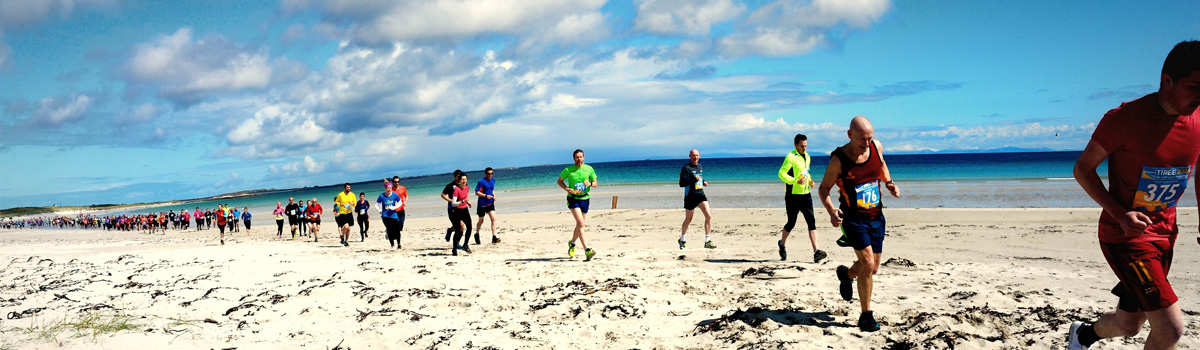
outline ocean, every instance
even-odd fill
[[[885,155],[893,177],[902,188],[902,197],[898,199],[885,195],[884,204],[890,207],[1031,207],[1097,207],[1073,180],[1072,169],[1080,151],[1059,152]],[[706,190],[713,204],[724,202],[724,207],[782,207],[783,186],[777,176],[784,152],[779,157],[703,158],[705,178],[713,185]],[[615,187],[622,193],[622,208],[680,208],[682,192],[677,186],[679,171],[687,159],[670,159],[588,163],[595,168],[602,186],[596,193],[601,195]],[[277,200],[285,203],[290,195],[301,201],[316,197],[328,210],[332,208],[332,199],[342,188],[341,183],[328,186],[285,190],[258,196],[152,207],[117,213],[131,213],[215,207],[219,203],[241,208],[248,207],[261,220],[267,219]],[[496,167],[498,197],[539,194],[561,196],[555,184],[559,173],[567,164],[523,167]],[[411,205],[430,208],[430,213],[419,213],[409,210],[409,216],[443,215],[438,196],[441,190],[451,179],[449,173],[405,178],[400,182],[409,190]],[[371,204],[382,189],[382,179],[391,174],[380,174],[379,179],[352,183],[354,193],[365,192]],[[813,155],[811,174],[819,181],[829,161],[829,155]],[[559,207],[556,199],[550,206],[503,207],[511,211],[533,211]],[[467,171],[471,185],[483,176],[480,170]],[[1179,202],[1181,206],[1195,205],[1195,197],[1190,193]],[[1103,163],[1099,171],[1102,176],[1108,171]],[[821,207],[814,197],[814,206]]]

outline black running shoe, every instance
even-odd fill
[[[781,261],[785,261],[787,257],[787,254],[785,246],[782,242],[781,240],[776,242],[778,243],[777,244],[779,249],[779,253],[781,260]]]
[[[814,253],[814,263],[820,263],[820,261],[826,258],[827,258],[827,254],[824,251],[820,250],[816,250]]]
[[[498,237],[494,236],[492,236],[492,244],[497,244],[501,242],[501,241]]]
[[[880,330],[881,327],[879,323],[874,319],[872,311],[865,311],[860,315],[860,319],[858,321],[858,326],[862,332],[874,332]]]
[[[463,245],[462,250],[468,253],[473,253],[469,246],[464,246]]]
[[[839,265],[835,271],[840,283],[839,290],[841,296],[844,300],[849,301],[852,299],[853,288],[852,283],[853,281],[848,274],[849,268],[843,265]]]
[[[477,245],[481,244],[481,241],[479,233],[475,233],[474,236],[475,244]]]
[[[453,229],[451,228],[447,228],[446,231],[445,239],[448,243],[451,239],[451,235],[453,231]]]

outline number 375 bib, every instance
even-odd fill
[[[1162,167],[1144,166],[1138,184],[1137,190],[1134,195],[1133,209],[1138,210],[1155,212],[1176,206],[1177,202],[1185,191],[1192,171],[1192,166],[1177,166]]]

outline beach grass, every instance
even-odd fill
[[[20,327],[12,329],[28,335],[37,340],[48,341],[61,345],[60,336],[71,331],[71,336],[79,338],[89,336],[94,339],[104,334],[114,334],[122,331],[137,330],[144,325],[136,320],[140,318],[121,312],[114,313],[110,312],[90,311],[77,316],[75,318],[65,317],[42,322],[34,319],[28,327]]]

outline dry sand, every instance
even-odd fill
[[[358,243],[356,226],[349,249],[336,244],[332,220],[325,220],[320,243],[276,240],[274,221],[258,220],[253,232],[235,234],[221,247],[216,230],[158,235],[68,230],[0,230],[0,348],[207,349],[298,349],[459,348],[646,348],[941,349],[1063,349],[1066,328],[1073,319],[1091,319],[1115,306],[1116,300],[1108,291],[1116,281],[1096,244],[1097,209],[887,209],[889,228],[883,266],[876,280],[874,309],[884,329],[863,334],[854,327],[859,304],[838,298],[834,267],[851,262],[852,251],[834,246],[835,232],[820,214],[820,241],[831,259],[814,265],[806,237],[797,234],[789,242],[789,261],[779,261],[775,245],[784,216],[781,209],[716,209],[714,237],[719,249],[703,249],[702,216],[693,223],[687,250],[675,246],[683,210],[593,210],[585,237],[600,254],[591,262],[565,257],[572,221],[565,211],[500,215],[502,244],[476,246],[474,254],[452,257],[443,238],[446,218],[415,218],[407,221],[402,251],[389,251],[377,218],[366,243]],[[1188,325],[1181,348],[1200,348],[1200,271],[1196,208],[1180,209],[1180,235],[1171,277]],[[135,329],[92,336],[95,327],[76,331],[55,325],[78,322],[83,315],[130,315]],[[1104,340],[1096,349],[1140,349],[1140,338]]]

